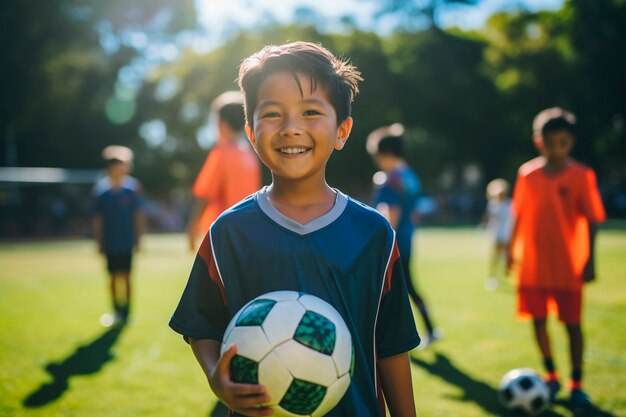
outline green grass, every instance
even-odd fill
[[[193,259],[182,235],[148,235],[134,267],[135,302],[132,322],[119,332],[105,330],[98,324],[99,316],[109,308],[104,266],[91,241],[85,240],[52,242],[0,244],[0,416],[126,417],[135,416],[222,416],[214,411],[215,400],[188,346],[166,326],[183,288]],[[411,352],[416,402],[420,416],[470,417],[508,415],[497,403],[496,388],[499,380],[506,371],[519,367],[541,368],[528,323],[517,321],[514,312],[514,291],[510,285],[504,285],[495,292],[487,292],[483,286],[488,248],[485,236],[471,229],[433,229],[420,230],[417,239],[415,270],[419,287],[430,306],[435,324],[444,331],[444,338],[426,350]],[[585,378],[587,389],[603,412],[581,414],[568,408],[564,393],[546,416],[626,415],[626,285],[623,280],[626,269],[626,231],[602,230],[598,240],[598,282],[589,286],[585,294],[584,322],[587,339]],[[551,324],[557,366],[565,377],[569,373],[566,338],[563,330],[554,320]],[[423,328],[421,318],[416,316],[418,327]]]

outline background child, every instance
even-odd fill
[[[197,240],[204,237],[212,223],[220,213],[242,199],[258,190],[261,185],[261,178],[260,165],[254,152],[245,139],[243,130],[245,122],[242,97],[240,91],[228,91],[218,96],[211,105],[211,112],[217,119],[217,125],[218,135],[216,145],[211,149],[203,166],[197,177],[192,190],[196,200],[188,221],[188,240],[190,249],[195,252]]]
[[[139,248],[140,239],[145,227],[144,204],[143,190],[139,181],[128,175],[132,162],[133,153],[128,147],[112,145],[105,148],[102,154],[105,163],[107,175],[96,184],[93,191],[95,200],[95,214],[93,218],[93,231],[99,250],[106,258],[108,271],[110,278],[110,295],[113,306],[113,312],[101,316],[101,323],[107,327],[127,320],[130,311],[131,291],[131,272],[133,252]]]
[[[337,309],[352,332],[355,357],[353,377],[347,392],[341,401],[327,416],[384,417],[386,403],[392,416],[416,416],[408,352],[419,343],[393,232],[388,222],[376,211],[352,199],[326,183],[325,169],[332,152],[343,148],[352,128],[351,105],[361,77],[354,66],[338,59],[321,46],[304,41],[278,46],[268,46],[243,61],[239,73],[239,84],[244,94],[248,136],[261,160],[271,171],[272,183],[224,213],[214,222],[199,251],[181,300],[169,325],[188,339],[213,391],[236,415],[265,416],[272,411],[261,406],[270,400],[264,386],[232,383],[229,376],[229,364],[237,350],[231,346],[220,359],[220,341],[228,321],[246,302],[259,295],[273,290],[294,290],[306,292],[324,299]]]
[[[510,241],[512,220],[509,194],[509,185],[506,180],[498,178],[489,182],[486,189],[487,205],[483,221],[483,223],[489,232],[492,240],[492,248],[488,273],[488,277],[485,282],[485,287],[492,291],[499,287],[500,280],[500,275],[499,268],[506,269],[506,258]]]
[[[554,364],[546,321],[551,306],[557,306],[559,318],[565,325],[568,334],[571,365],[570,400],[574,405],[591,406],[591,401],[582,388],[583,336],[581,325],[582,288],[584,283],[595,279],[594,244],[597,224],[605,219],[605,213],[598,190],[594,171],[570,158],[570,152],[573,146],[575,118],[573,114],[559,108],[550,108],[539,113],[533,123],[534,139],[543,158],[534,160],[532,164],[524,164],[518,174],[511,208],[515,217],[509,263],[510,267],[515,256],[520,262],[518,274],[518,310],[520,314],[533,317],[534,334],[547,372],[547,380],[553,398],[560,389],[560,384]]]
[[[400,123],[378,128],[369,134],[366,143],[366,149],[372,156],[376,165],[382,172],[376,173],[374,177],[375,194],[372,205],[385,216],[395,230],[408,291],[410,296],[422,317],[428,334],[419,347],[423,348],[440,338],[439,332],[434,329],[427,307],[423,299],[417,291],[413,281],[411,270],[413,234],[416,226],[414,221],[415,211],[421,192],[421,186],[419,178],[415,172],[407,163],[405,159],[404,140],[404,128]]]

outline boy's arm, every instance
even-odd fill
[[[508,246],[506,252],[506,272],[509,273],[513,266],[515,261],[513,253],[514,248],[518,233],[519,222],[517,216],[513,216],[512,219],[511,231],[511,235]]]
[[[416,413],[413,394],[412,381],[408,352],[405,352],[400,354],[380,359],[379,366],[382,388],[391,417],[415,417]]]
[[[145,232],[145,227],[146,221],[145,214],[142,210],[138,210],[134,215],[135,229],[135,247],[138,251],[140,247],[140,242],[141,238]]]
[[[103,253],[103,244],[102,221],[102,216],[99,214],[94,214],[92,221],[92,230],[94,238],[98,246],[98,252]]]
[[[583,270],[583,282],[591,282],[596,279],[595,270],[595,243],[598,226],[597,223],[589,222],[588,225],[589,247],[589,257],[587,261]]]
[[[220,341],[208,339],[195,339],[189,338],[190,345],[196,358],[205,374],[212,390],[217,397],[232,410],[240,414],[253,417],[267,416],[272,414],[272,409],[260,406],[270,400],[265,388],[261,385],[233,383],[230,379],[230,363],[236,352],[236,347],[232,346],[220,359]]]

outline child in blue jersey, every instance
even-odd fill
[[[306,42],[297,42],[278,46],[268,46],[244,60],[240,66],[238,82],[244,95],[247,134],[260,159],[272,172],[272,183],[225,212],[214,222],[200,248],[179,304],[169,324],[189,341],[214,393],[235,415],[270,416],[273,410],[262,406],[270,400],[264,385],[232,383],[229,376],[229,364],[237,350],[233,345],[220,357],[220,346],[224,330],[230,319],[245,303],[261,294],[277,290],[297,290],[318,296],[333,305],[342,316],[352,333],[355,357],[353,377],[349,389],[338,405],[328,413],[328,417],[383,417],[387,406],[392,416],[415,417],[415,411],[408,351],[417,346],[420,340],[414,324],[394,232],[382,215],[326,184],[325,169],[332,152],[343,149],[352,127],[351,105],[361,80],[360,73],[349,63],[338,59],[320,45]]]
[[[113,145],[104,149],[102,154],[105,161],[107,175],[94,186],[95,212],[93,219],[93,231],[99,250],[106,258],[108,271],[110,279],[110,295],[113,306],[113,312],[101,316],[101,323],[106,327],[126,321],[130,312],[131,289],[131,272],[133,251],[139,247],[140,238],[143,233],[145,221],[144,212],[144,199],[142,187],[138,180],[128,175],[133,156],[132,151],[126,147]]]
[[[434,329],[426,304],[416,289],[412,279],[411,269],[412,251],[412,241],[415,225],[416,208],[421,192],[421,186],[417,173],[406,163],[404,145],[404,126],[398,123],[388,126],[380,127],[369,134],[366,143],[366,149],[373,158],[376,165],[381,171],[375,174],[374,179],[375,191],[373,201],[373,206],[388,219],[392,227],[396,230],[399,249],[408,291],[410,296],[422,317],[426,328],[427,336],[422,342],[421,349],[440,338],[439,332]]]

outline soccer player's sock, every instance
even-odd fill
[[[556,372],[553,360],[551,357],[546,357],[548,358],[544,358],[543,363],[544,361],[544,367],[546,371],[546,379],[547,381],[551,381],[558,380],[558,373]]]
[[[582,369],[573,369],[572,371],[570,385],[570,390],[573,390],[578,389],[578,390],[582,389]]]

